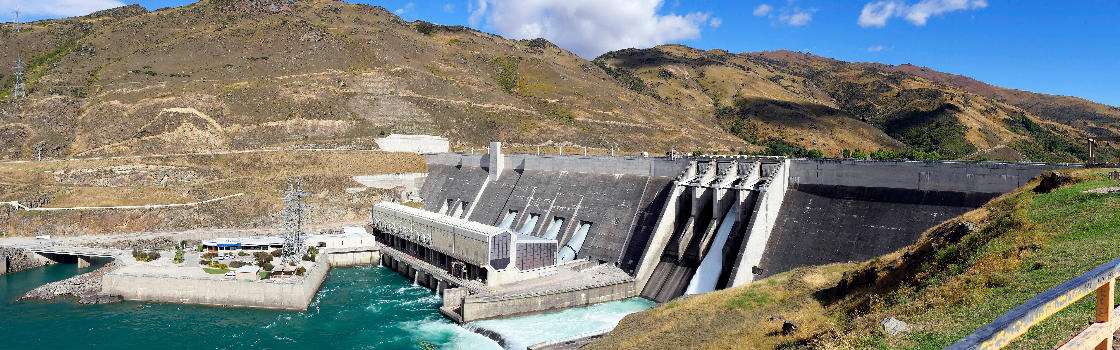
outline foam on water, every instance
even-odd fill
[[[476,321],[467,325],[485,329],[498,334],[505,340],[507,349],[524,349],[531,345],[543,342],[553,342],[604,333],[614,328],[624,316],[648,309],[656,304],[651,301],[640,298],[627,299],[560,311],[514,318]]]

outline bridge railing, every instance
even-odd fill
[[[1058,349],[1085,349],[1092,348],[1103,350],[1112,348],[1113,335],[1120,326],[1120,308],[1114,308],[1115,284],[1120,268],[1120,258],[1117,258],[1073,279],[1040,294],[1006,313],[969,335],[948,346],[944,350],[983,350],[1002,349],[1035,325],[1091,293],[1096,292],[1096,309],[1093,321],[1088,327],[1063,345]]]

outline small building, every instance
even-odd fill
[[[245,265],[235,269],[236,278],[240,279],[244,279],[255,280],[259,279],[259,275],[260,267],[253,265]]]
[[[202,244],[207,252],[214,253],[220,256],[235,255],[240,252],[252,253],[260,251],[269,251],[283,248],[284,242],[283,236],[257,236],[252,237],[218,238],[211,240],[203,241]],[[375,241],[374,236],[361,228],[353,227],[347,227],[342,233],[332,234],[304,235],[304,244],[310,247],[327,248],[363,247],[373,245]]]
[[[229,255],[233,255],[243,251],[251,253],[257,251],[269,251],[275,249],[279,249],[283,247],[283,237],[261,236],[258,237],[220,238],[216,238],[212,240],[203,241],[202,244],[207,252],[218,254],[220,256]]]

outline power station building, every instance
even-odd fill
[[[488,286],[497,286],[536,277],[555,270],[557,243],[555,239],[547,239],[516,233],[507,229],[488,225],[388,202],[381,202],[374,205],[371,220],[377,240],[385,245],[449,272],[453,277],[478,281]]]

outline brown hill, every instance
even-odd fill
[[[591,63],[542,39],[516,41],[466,28],[404,21],[382,8],[330,0],[204,0],[191,5],[148,12],[137,5],[108,10],[86,16],[28,23],[18,35],[3,27],[0,62],[13,62],[17,51],[25,57],[29,99],[11,101],[12,76],[0,76],[0,159],[29,159],[41,151],[47,158],[80,156],[215,151],[298,144],[372,147],[370,139],[389,132],[437,134],[451,138],[458,147],[480,146],[493,139],[518,144],[548,143],[662,152],[669,150],[743,151],[812,156],[808,149],[820,149],[827,156],[840,156],[845,149],[902,151],[873,154],[878,157],[944,158],[1064,161],[1083,159],[1085,151],[1076,141],[1082,131],[1113,131],[1116,109],[1079,100],[1039,95],[992,87],[899,67],[845,62],[785,51],[744,54],[699,50],[677,45],[610,52]],[[1073,109],[1090,111],[1073,116],[1060,112]]]
[[[679,45],[665,45],[645,50],[622,50],[608,53],[596,59],[597,63],[613,69],[618,75],[640,80],[646,93],[686,110],[701,109],[717,115],[720,123],[729,131],[755,144],[766,144],[769,139],[791,141],[802,147],[835,150],[842,147],[869,150],[899,148],[927,153],[935,152],[945,158],[1068,161],[1084,158],[1084,150],[1074,139],[1083,135],[1070,120],[1031,111],[952,84],[953,80],[927,78],[947,75],[918,74],[879,64],[850,63],[807,54],[785,51],[733,54],[720,50],[703,51]]]
[[[406,22],[381,8],[327,0],[302,1],[204,0],[192,5],[149,12],[121,8],[84,17],[28,23],[17,37],[8,31],[0,45],[0,62],[14,62],[17,42],[27,58],[28,99],[0,104],[0,158],[31,158],[40,147],[48,157],[241,149],[284,144],[369,144],[368,139],[389,131],[442,134],[463,145],[483,145],[492,138],[515,143],[552,143],[645,150],[668,149],[670,145],[713,149],[746,144],[719,129],[713,118],[684,112],[614,84],[612,78],[596,66],[543,40],[515,41],[465,28]],[[10,99],[12,79],[6,75],[3,99]]]

